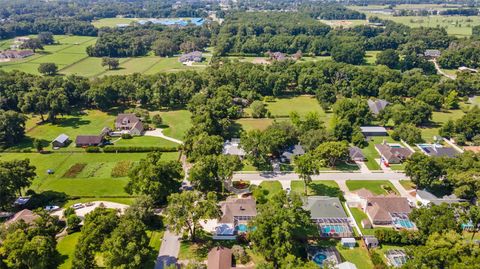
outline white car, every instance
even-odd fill
[[[85,207],[83,204],[79,203],[72,205],[72,208],[76,209],[80,209]]]
[[[48,205],[50,206],[46,206],[45,209],[45,210],[50,211],[54,211],[59,209],[61,207],[53,205]]]

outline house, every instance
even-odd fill
[[[410,149],[402,147],[401,145],[397,144],[389,144],[385,142],[384,143],[375,145],[375,148],[381,157],[381,161],[386,165],[393,164],[398,164],[402,162],[412,155],[413,153]]]
[[[393,225],[398,224],[406,227],[403,228],[413,228],[413,224],[408,220],[408,215],[411,211],[407,198],[403,197],[393,196],[376,196],[374,197],[368,197],[365,205],[364,211],[373,225]]]
[[[282,61],[286,60],[286,57],[284,53],[280,52],[273,52],[273,53],[269,51],[268,53],[267,51],[268,57],[269,55],[270,60],[275,61]]]
[[[104,136],[102,135],[78,135],[75,141],[76,147],[83,147],[94,146],[98,146],[103,142],[104,138]]]
[[[349,237],[347,238],[342,238],[341,241],[342,246],[345,247],[353,248],[355,247],[357,243],[355,239],[356,238]]]
[[[387,131],[384,127],[376,126],[361,126],[360,129],[361,129],[361,133],[366,137],[377,136],[386,136],[388,135]]]
[[[34,55],[34,52],[31,50],[6,50],[0,53],[0,58],[3,59],[19,59],[28,57]]]
[[[230,197],[225,201],[220,203],[220,207],[222,214],[214,233],[213,239],[236,239],[236,235],[248,232],[248,222],[254,218],[257,214],[256,205],[256,201],[252,198],[234,198]]]
[[[371,114],[377,115],[383,110],[387,107],[386,106],[390,104],[388,101],[382,99],[378,99],[374,100],[369,99],[367,102],[370,110],[373,113]]]
[[[293,160],[295,156],[300,156],[305,154],[305,150],[303,148],[300,144],[297,144],[288,148],[282,153],[282,157],[286,159],[287,161],[291,163]]]
[[[445,195],[442,197],[438,197],[424,189],[425,190],[417,190],[416,193],[416,198],[422,205],[426,206],[430,204],[441,205],[439,204],[446,203],[451,204],[455,203],[459,203],[465,201],[464,199],[461,199],[457,197],[457,196],[453,194],[449,195]]]
[[[351,146],[350,148],[349,146],[349,156],[351,160],[355,161],[359,161],[361,162],[366,161],[366,157],[365,156],[361,150],[361,149],[355,146]]]
[[[308,211],[310,211],[311,220],[318,228],[321,237],[349,237],[353,236],[353,231],[350,224],[350,218],[346,214],[340,201],[337,197],[319,196],[308,196],[304,201],[303,208]]]
[[[115,121],[115,129],[118,131],[132,135],[140,135],[144,132],[144,127],[141,120],[136,115],[132,113],[127,113],[129,114],[121,114],[117,115],[117,117]]]
[[[225,155],[235,155],[241,157],[239,158],[243,158],[246,154],[244,150],[240,147],[240,139],[236,138],[232,138],[230,141],[228,140],[224,142],[223,147],[222,153]]]
[[[443,147],[442,145],[436,144],[421,144],[416,146],[425,154],[429,156],[440,157],[446,157],[451,158],[456,156],[460,154],[456,149],[449,147]]]
[[[202,54],[200,51],[192,51],[194,52],[187,53],[180,56],[179,60],[181,63],[194,62],[198,62],[196,63],[202,62],[203,59]]]
[[[424,56],[427,58],[431,59],[435,59],[439,57],[440,57],[441,53],[439,50],[433,50],[429,49],[424,52]]]
[[[68,145],[69,141],[69,137],[65,134],[60,134],[59,136],[55,138],[52,142],[52,146],[55,147],[64,147]]]
[[[341,263],[335,266],[336,269],[357,269],[356,265],[350,262],[346,261],[346,262]]]
[[[378,239],[374,236],[370,235],[365,235],[363,238],[364,241],[366,246],[370,249],[370,248],[374,248],[378,247],[379,243]]]
[[[208,254],[207,261],[207,269],[231,269],[232,267],[232,250],[228,248],[220,246],[212,248]]]
[[[27,224],[32,224],[39,216],[35,213],[32,211],[27,209],[23,209],[15,214],[13,217],[5,222],[5,225],[8,226],[18,221],[22,221],[26,223]]]

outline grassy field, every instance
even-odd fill
[[[134,137],[131,139],[121,139],[114,143],[115,146],[127,146],[146,147],[154,146],[161,147],[177,147],[179,144],[176,143],[162,138],[149,136],[136,136],[138,137]]]
[[[358,190],[364,188],[371,191],[374,194],[379,195],[383,194],[385,195],[389,193],[383,188],[385,187],[389,188],[394,192],[398,194],[398,192],[392,184],[387,180],[348,180],[347,179],[346,184],[350,191],[353,191]]]
[[[172,111],[158,112],[163,120],[163,124],[162,128],[164,128],[163,133],[168,136],[178,139],[184,139],[185,135],[187,131],[192,125],[191,120],[191,113],[187,110],[174,110]]]
[[[361,220],[369,218],[367,216],[361,209],[357,208],[352,208],[351,206],[350,210],[358,226],[364,235],[373,235],[375,230],[373,229],[364,229],[361,224]]]
[[[81,234],[82,233],[78,232],[66,236],[62,238],[58,241],[57,248],[57,249],[61,255],[63,262],[59,267],[59,269],[68,269],[72,268],[72,264],[75,248]]]
[[[364,20],[320,20],[321,22],[326,24],[334,28],[349,28],[361,25],[366,25],[368,21]]]
[[[399,181],[402,186],[407,190],[411,190],[415,189],[416,186],[412,181],[408,180],[401,180]]]
[[[438,131],[443,124],[449,120],[456,120],[460,118],[465,114],[461,109],[456,109],[458,110],[440,111],[434,111],[432,115],[432,122],[429,127],[423,128],[421,129],[422,133],[422,138],[427,142],[433,142],[433,136],[438,135]]]
[[[266,197],[270,198],[277,193],[282,191],[283,189],[281,183],[278,181],[264,181],[258,186],[269,191],[268,196]]]
[[[374,267],[369,256],[368,251],[366,247],[362,245],[361,241],[357,240],[357,242],[359,246],[352,249],[348,248],[345,248],[339,245],[337,246],[337,250],[338,250],[343,260],[348,261],[354,264],[355,264],[358,269],[373,269]]]
[[[337,183],[332,180],[324,180],[320,181],[312,181],[309,185],[307,189],[307,195],[327,196],[336,197],[342,193],[339,188]],[[300,180],[295,180],[291,182],[291,191],[299,193],[304,195],[304,182]]]
[[[126,177],[122,177],[114,178],[111,176],[112,170],[118,162],[127,160],[134,162],[146,157],[147,153],[122,153],[118,154],[112,153],[100,153],[96,154],[90,153],[57,153],[49,154],[27,153],[4,153],[0,155],[0,160],[8,160],[28,158],[36,168],[37,176],[34,181],[31,188],[37,191],[44,191],[49,190],[63,192],[72,196],[129,196],[124,192],[124,187],[128,180]],[[66,177],[66,172],[76,164],[85,164],[85,167],[73,177]],[[164,153],[162,157],[166,160],[174,160],[178,159],[178,153]],[[46,173],[47,169],[51,169],[55,172],[52,176]]]

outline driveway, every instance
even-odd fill
[[[82,208],[78,209],[75,210],[76,215],[83,219],[84,219],[87,214],[91,212],[102,204],[104,208],[117,209],[121,215],[122,215],[129,206],[127,205],[113,202],[103,201],[96,201],[94,202],[90,202],[94,204],[90,206],[86,206]],[[57,216],[62,219],[64,210],[63,208],[62,210],[56,211],[51,214],[52,215]],[[83,203],[84,205],[87,203]]]
[[[183,144],[183,142],[177,139],[167,136],[163,134],[163,129],[159,128],[157,128],[157,129],[149,131],[147,131],[143,134],[146,136],[149,136],[158,137],[171,141],[178,144]]]
[[[180,248],[180,237],[177,235],[167,230],[164,235],[162,242],[157,259],[155,265],[155,269],[163,269],[169,266],[169,265],[176,264]]]

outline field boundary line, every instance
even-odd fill
[[[90,57],[90,56],[87,55],[86,57],[82,58],[79,60],[63,67],[57,71],[63,71],[68,68],[72,67],[72,66],[77,64],[83,61],[84,61]]]
[[[151,64],[148,68],[142,71],[144,73],[146,73],[156,65],[162,60],[162,57],[159,57],[157,61],[154,62],[156,63]]]
[[[57,172],[58,168],[62,165],[71,157],[72,153],[70,153],[69,156],[68,156],[54,168],[54,175]],[[38,183],[37,190],[39,190],[45,183],[45,176],[41,181],[39,185]]]
[[[108,71],[112,71],[109,69],[107,69],[95,75],[91,76],[92,77],[98,77],[108,72]],[[128,59],[121,63],[121,64],[129,62],[131,59],[132,61],[132,58],[128,58]]]
[[[32,61],[35,60],[36,60],[49,55],[60,53],[64,50],[68,49],[74,46],[78,46],[74,44],[70,44],[70,45],[64,48],[54,52],[50,53],[51,54],[42,55],[39,57],[31,60],[32,62],[33,63],[40,64],[42,63],[34,62]],[[90,41],[96,37],[91,37],[93,38],[86,41],[77,44],[80,45]],[[61,70],[65,69],[63,68],[59,69]],[[63,54],[67,54],[69,53],[65,53]],[[87,57],[89,57],[88,54]],[[30,62],[29,60],[28,62]]]

